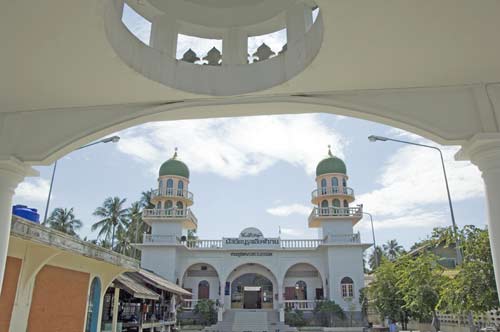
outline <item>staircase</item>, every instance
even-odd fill
[[[207,327],[202,331],[209,332],[294,332],[298,330],[279,321],[279,312],[274,310],[227,310],[223,316],[223,321],[209,327]]]

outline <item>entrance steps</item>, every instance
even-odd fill
[[[254,310],[246,309],[244,310],[227,310],[223,315],[223,321],[209,327],[207,327],[202,331],[207,332],[294,332],[298,330],[279,321],[279,312],[275,310]]]

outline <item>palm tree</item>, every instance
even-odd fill
[[[387,243],[383,245],[383,249],[387,257],[392,261],[398,258],[404,251],[403,246],[399,245],[396,239],[392,239],[392,240],[387,241]]]
[[[154,209],[155,207],[155,205],[151,203],[151,198],[154,191],[154,189],[150,189],[146,191],[143,191],[141,194],[140,202],[143,208],[146,209]]]
[[[68,234],[73,236],[77,236],[76,230],[80,229],[82,226],[82,222],[78,219],[76,219],[74,213],[73,208],[68,209],[66,208],[55,208],[52,212],[46,223],[51,228]]]
[[[122,207],[127,199],[122,199],[118,197],[107,197],[101,206],[96,209],[93,214],[95,216],[102,217],[102,219],[92,225],[91,230],[94,231],[99,229],[98,238],[104,237],[107,241],[111,240],[111,249],[114,249],[114,243],[116,228],[121,232],[127,227],[128,227],[127,216],[128,209]]]
[[[382,258],[386,256],[386,255],[383,250],[380,246],[377,246],[376,248],[369,257],[368,261],[368,265],[369,265],[371,271],[374,271],[377,267],[377,262],[380,264],[382,262]],[[375,259],[375,253],[377,256],[378,260]]]
[[[143,204],[141,201],[137,201],[132,203],[127,216],[130,223],[128,235],[130,242],[139,243],[139,233],[143,234],[146,230],[147,226],[143,221],[142,216],[142,210]],[[133,253],[133,257],[136,258],[136,249],[134,246]]]

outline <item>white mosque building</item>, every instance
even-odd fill
[[[353,226],[363,217],[362,206],[350,206],[355,198],[353,189],[348,186],[348,177],[345,163],[328,151],[328,156],[319,162],[316,169],[316,186],[311,195],[312,208],[307,222],[309,227],[318,229],[320,236],[316,239],[284,239],[280,237],[267,237],[259,230],[250,225],[235,237],[226,237],[216,240],[193,239],[187,231],[197,229],[198,221],[191,209],[194,202],[193,194],[189,190],[189,168],[178,157],[176,152],[173,157],[162,164],[159,171],[158,188],[150,199],[157,207],[143,211],[144,221],[151,226],[151,234],[145,234],[142,246],[142,267],[153,271],[192,292],[193,298],[185,301],[186,310],[192,308],[199,299],[213,299],[219,306],[220,318],[226,310],[243,309],[263,309],[279,311],[282,321],[284,309],[313,310],[318,300],[330,299],[342,306],[344,310],[359,312],[359,291],[364,285],[363,252],[371,244],[362,243],[359,233],[353,233]]]

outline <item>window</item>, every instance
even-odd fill
[[[347,186],[346,181],[345,177],[344,179],[343,177],[342,182],[343,187],[346,187]]]
[[[205,280],[203,280],[199,282],[198,287],[198,299],[209,299],[209,291],[210,289],[209,282]]]
[[[184,214],[183,207],[183,203],[179,201],[179,202],[176,203],[176,207],[177,209],[176,213],[178,216],[182,216]]]
[[[167,200],[165,203],[165,207],[166,213],[167,215],[171,215],[172,214],[172,210],[173,204],[171,200]]]
[[[172,196],[173,194],[173,181],[172,179],[168,179],[167,182],[167,195]]]
[[[338,199],[334,199],[332,203],[333,207],[340,207],[340,200]]]
[[[146,19],[125,3],[123,10],[122,21],[129,31],[142,42],[147,45],[149,45],[150,38],[151,32],[151,23]]]
[[[163,181],[161,180],[159,180],[158,193],[161,194],[162,192],[162,187]]]
[[[328,202],[327,200],[323,200],[321,203],[320,215],[328,215]]]
[[[250,36],[248,39],[248,62],[251,63],[266,60],[282,53],[286,50],[287,38],[287,33],[286,28],[277,31],[262,35],[256,36]]]
[[[183,191],[184,185],[183,181],[179,181],[178,184],[177,196],[183,196]]]
[[[353,284],[353,280],[349,277],[344,277],[341,281],[341,294],[343,298],[352,298],[354,295]]]
[[[180,60],[201,65],[205,64],[208,65],[219,65],[222,63],[223,39],[214,39],[204,38],[182,34],[178,34],[176,56],[177,60]]]
[[[99,278],[95,277],[92,281],[88,301],[87,314],[87,318],[85,332],[97,332],[97,326],[99,313],[99,309],[101,288],[101,283]]]
[[[157,209],[161,209],[162,207],[162,206],[161,202],[158,202],[156,207]]]
[[[339,184],[338,179],[337,177],[333,177],[331,180],[332,184],[332,187],[338,187]]]
[[[321,193],[322,195],[326,194],[326,191],[327,183],[326,179],[322,179],[321,182]]]
[[[307,300],[307,286],[305,282],[301,280],[295,284],[295,299],[298,300]]]

